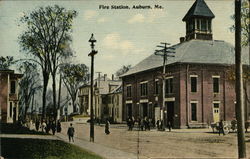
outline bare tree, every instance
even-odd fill
[[[0,68],[5,68],[3,69],[9,68],[12,64],[16,63],[14,61],[14,58],[11,56],[5,56],[7,57],[0,56]]]
[[[80,86],[87,83],[89,78],[89,71],[88,67],[84,64],[64,64],[61,68],[62,79],[65,86],[66,86],[67,90],[68,91],[71,98],[73,107],[73,111],[76,112],[76,100],[78,91]]]
[[[20,64],[19,71],[21,71],[24,75],[19,84],[20,86],[19,92],[20,98],[20,103],[21,103],[23,119],[26,119],[27,112],[30,106],[32,98],[33,99],[34,99],[34,95],[38,92],[37,91],[41,90],[42,86],[40,85],[39,74],[37,69],[37,65],[33,63],[27,61]]]
[[[131,69],[131,65],[124,65],[115,73],[117,77],[118,76],[119,77],[120,76],[130,70],[128,69]]]
[[[56,74],[58,67],[60,59],[66,55],[68,55],[66,50],[64,49],[69,47],[69,44],[71,40],[70,33],[71,31],[73,18],[77,15],[76,11],[72,10],[67,10],[57,5],[53,6],[41,7],[27,15],[25,15],[21,18],[21,22],[26,25],[26,30],[19,38],[19,42],[24,52],[28,53],[29,57],[31,56],[30,60],[37,62],[41,66],[43,78],[43,98],[42,121],[45,115],[46,98],[46,94],[50,73],[52,76],[53,99],[54,111],[56,111]],[[55,118],[56,116],[56,112],[54,112]]]

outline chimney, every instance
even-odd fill
[[[180,37],[180,43],[184,42],[185,40],[185,38],[184,37]]]
[[[112,82],[114,79],[114,74],[112,74]]]
[[[104,74],[104,81],[106,81],[107,74]]]

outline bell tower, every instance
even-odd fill
[[[204,0],[196,0],[192,6],[182,20],[182,21],[186,22],[186,36],[185,38],[187,42],[187,40],[196,39],[207,40],[211,40],[213,39],[212,32],[212,20],[215,16],[214,15],[207,5]]]

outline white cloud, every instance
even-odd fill
[[[93,17],[97,16],[97,12],[93,10],[88,10],[84,12],[84,19],[88,20],[93,18]]]
[[[127,55],[129,53],[133,52],[133,54],[139,54],[145,51],[144,49],[140,49],[136,48],[135,44],[131,41],[122,39],[120,35],[121,34],[116,33],[112,33],[107,35],[105,35],[107,36],[103,39],[102,44],[106,49],[111,50],[115,50],[117,52],[121,53],[123,55]]]
[[[98,18],[97,22],[102,23],[107,21],[107,19],[103,17],[99,19]]]
[[[155,21],[156,19],[161,18],[166,16],[166,11],[164,10],[152,10],[148,12],[145,15],[141,14],[137,14],[130,18],[128,21],[129,24],[136,23],[145,23],[143,22],[151,23]]]
[[[127,21],[129,22],[127,23],[131,23],[129,24],[134,23],[141,23],[145,21],[145,19],[144,15],[141,14],[137,14],[135,15]]]
[[[108,48],[111,48],[116,49],[120,47],[118,46],[120,41],[121,41],[120,36],[118,33],[117,33],[113,33],[106,35],[106,36],[103,40],[103,45]]]
[[[147,21],[152,23],[153,22],[157,19],[160,18],[165,17],[167,12],[164,10],[150,10],[152,11],[148,12],[148,16],[146,17],[148,17]]]

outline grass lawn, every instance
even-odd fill
[[[0,138],[1,140],[1,154],[4,158],[13,159],[100,159],[102,158],[92,153],[85,151],[82,149],[78,147],[64,142],[59,140],[54,140],[34,139],[30,139],[10,138]]]

